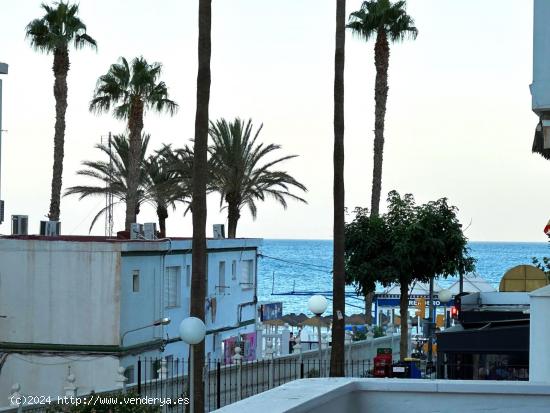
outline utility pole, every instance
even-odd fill
[[[4,202],[1,198],[1,167],[2,163],[1,159],[2,149],[2,135],[3,131],[2,126],[2,80],[0,77],[0,225],[4,220]],[[8,74],[8,64],[0,62],[0,74]]]

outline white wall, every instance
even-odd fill
[[[118,270],[120,264],[118,256],[119,245],[115,243],[99,242],[83,242],[43,241],[0,238],[0,314],[7,318],[0,318],[0,341],[22,343],[92,344],[103,345],[118,345],[119,321]]]
[[[227,413],[253,412],[261,411],[268,405],[270,413],[280,413],[284,412],[301,413],[309,412],[322,413],[344,412],[349,413],[373,412],[412,413],[462,413],[466,412],[539,413],[547,412],[550,405],[550,385],[536,385],[525,382],[468,381],[396,379],[348,379],[331,378],[327,379],[310,379],[298,380],[222,408],[216,411]]]
[[[25,354],[8,354],[0,376],[0,406],[10,406],[9,398],[11,387],[18,382],[21,386],[20,394],[24,395],[47,396],[55,397],[65,394],[64,388],[69,366],[76,379],[77,394],[88,394],[92,391],[98,391],[115,388],[117,384],[115,380],[119,363],[117,358],[108,356],[99,357],[95,356],[49,356]]]
[[[550,19],[550,3],[546,0],[534,0],[534,22],[533,45],[533,82],[530,87],[532,96],[532,107],[535,112],[550,109],[550,26],[548,23]]]

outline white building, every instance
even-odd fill
[[[134,367],[137,357],[188,357],[188,347],[179,339],[178,326],[189,314],[191,271],[191,239],[180,239],[149,241],[108,239],[104,237],[70,237],[13,236],[0,238],[0,406],[8,404],[8,396],[13,385],[18,382],[24,395],[63,395],[69,370],[76,377],[77,393],[82,394],[116,386],[118,367],[123,366],[130,382],[135,382]],[[207,335],[205,339],[206,356],[212,359],[223,358],[222,341],[255,331],[257,254],[261,239],[213,239],[207,241],[208,257],[206,315]],[[169,316],[171,321],[169,325],[151,326],[155,321]],[[151,368],[144,380],[155,376]]]

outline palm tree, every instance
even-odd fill
[[[384,139],[384,127],[388,89],[388,72],[390,51],[389,42],[397,42],[409,38],[416,39],[418,31],[414,24],[414,20],[407,14],[405,9],[406,1],[397,1],[393,3],[389,0],[371,0],[363,2],[360,10],[351,13],[347,27],[351,29],[353,33],[367,41],[376,36],[374,51],[375,55],[376,78],[375,83],[375,122],[374,159],[371,204],[371,213],[378,216],[381,192]]]
[[[166,85],[163,81],[159,81],[162,66],[159,62],[150,64],[142,57],[136,57],[130,63],[122,56],[119,63],[111,65],[107,73],[99,78],[89,110],[97,113],[108,112],[113,105],[113,114],[115,118],[126,120],[129,133],[129,156],[126,203],[126,210],[125,229],[129,231],[130,225],[136,221],[137,192],[139,183],[139,174],[141,158],[141,136],[143,128],[143,120],[146,110],[153,110],[159,112],[165,111],[172,115],[176,112],[178,107],[176,103],[168,98],[168,90]]]
[[[390,0],[370,0],[363,2],[360,10],[351,13],[348,26],[352,32],[366,41],[376,36],[374,51],[375,55],[376,78],[375,83],[375,127],[374,150],[373,175],[371,195],[371,214],[376,217],[379,213],[379,209],[381,193],[384,139],[384,130],[386,107],[388,92],[388,75],[390,48],[389,41],[394,42],[402,41],[406,38],[416,39],[418,31],[414,25],[414,21],[405,11],[406,1],[398,1],[392,4]],[[365,293],[366,324],[372,324],[372,303],[374,292]]]
[[[101,185],[80,185],[71,187],[66,190],[64,196],[73,195],[79,195],[79,200],[89,197],[103,197],[109,194],[113,194],[113,203],[104,207],[94,216],[89,229],[91,231],[98,219],[110,208],[117,204],[126,202],[129,158],[129,139],[124,135],[114,135],[112,139],[112,149],[107,145],[99,144],[94,147],[98,149],[109,159],[106,161],[83,161],[82,165],[88,168],[77,171],[77,175],[92,178],[101,182]],[[143,166],[140,171],[139,186],[135,211],[138,216],[141,206],[145,201],[145,193],[143,189],[146,182],[146,171]],[[150,136],[144,135],[141,142],[141,159],[145,158]]]
[[[210,132],[212,143],[209,149],[211,155],[212,175],[212,185],[221,195],[220,206],[226,201],[228,212],[228,238],[235,238],[238,221],[241,215],[241,208],[247,205],[254,219],[257,214],[256,200],[264,201],[267,196],[274,198],[285,208],[287,207],[286,197],[302,202],[306,201],[290,192],[290,187],[295,187],[303,191],[307,191],[306,187],[284,171],[273,171],[272,167],[279,163],[297,156],[293,155],[287,156],[261,164],[268,155],[282,147],[272,144],[255,143],[263,127],[261,125],[253,135],[252,120],[245,122],[237,117],[233,122],[227,122],[224,118],[211,123]]]
[[[45,4],[40,5],[45,12],[44,16],[29,23],[26,28],[26,36],[30,41],[31,46],[38,51],[54,55],[53,69],[55,81],[53,90],[56,103],[55,107],[56,115],[54,138],[54,157],[50,204],[48,218],[53,221],[58,221],[60,217],[60,202],[62,183],[65,131],[65,118],[67,107],[67,97],[68,93],[67,76],[70,67],[69,54],[69,46],[72,42],[76,50],[87,46],[96,49],[97,45],[95,40],[87,34],[86,25],[78,18],[79,5],[61,2],[54,3],[52,7]]]
[[[344,377],[344,355],[345,351],[344,342],[345,314],[345,265],[344,261],[345,243],[345,198],[344,175],[344,75],[345,53],[345,10],[346,4],[345,0],[336,0],[336,18],[334,82],[334,153],[333,157],[334,171],[333,196],[334,204],[333,243],[333,310],[332,343],[330,373],[331,377]]]
[[[206,221],[207,215],[206,190],[208,175],[208,144],[209,106],[211,75],[210,69],[211,51],[211,0],[199,0],[198,31],[198,66],[194,148],[192,198],[192,214],[193,228],[192,251],[192,270],[190,315],[205,321],[206,275]],[[204,341],[198,345],[192,346],[191,356],[193,361],[194,392],[192,396],[194,413],[204,413],[204,392],[203,369],[205,361]]]
[[[176,208],[176,200],[189,204],[191,195],[190,186],[190,178],[182,179],[182,175],[189,176],[191,171],[192,162],[182,158],[181,153],[185,154],[185,150],[176,150],[174,153],[170,145],[166,145],[161,149],[147,159],[144,166],[145,170],[145,197],[156,209],[159,225],[159,236],[162,238],[166,236],[166,221],[169,207]],[[174,168],[173,159],[174,157],[179,160],[177,169]]]

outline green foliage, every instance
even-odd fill
[[[550,257],[544,257],[542,258],[542,262],[537,258],[536,257],[532,257],[532,264],[544,272],[548,279],[549,281],[550,279]]]
[[[392,266],[394,258],[391,241],[391,231],[385,218],[378,216],[370,216],[369,211],[363,208],[355,208],[355,219],[345,226],[345,252],[346,284],[354,285],[358,294],[364,295],[375,290],[375,283],[380,282],[387,286],[392,280]]]
[[[296,157],[297,155],[286,156],[270,161],[266,160],[267,156],[280,149],[280,145],[257,143],[263,124],[253,133],[253,125],[251,120],[245,121],[238,118],[231,122],[221,119],[211,123],[209,132],[212,144],[209,148],[212,187],[221,194],[220,207],[224,201],[228,203],[230,208],[234,206],[239,212],[244,205],[248,207],[254,219],[257,214],[256,201],[263,201],[268,197],[275,199],[286,209],[287,198],[306,203],[304,199],[292,193],[290,188],[296,188],[302,191],[307,191],[306,187],[284,171],[273,170],[274,166],[282,162]]]
[[[385,334],[384,330],[382,326],[374,326],[373,330],[374,336],[374,338],[377,338],[385,336]]]
[[[367,41],[382,30],[390,40],[394,42],[401,41],[407,38],[416,39],[418,32],[413,19],[406,12],[405,7],[406,1],[399,1],[392,3],[388,0],[369,0],[362,3],[360,10],[350,14],[348,27],[355,34]]]
[[[352,341],[359,341],[366,340],[367,338],[366,331],[362,330],[357,330],[356,328],[353,332],[352,339]]]
[[[474,259],[469,256],[467,240],[462,231],[462,226],[458,220],[456,207],[449,205],[447,199],[443,198],[417,206],[411,193],[401,196],[395,191],[391,191],[388,196],[388,211],[385,215],[371,217],[366,209],[356,208],[354,220],[346,225],[346,275],[348,284],[353,284],[360,295],[374,290],[376,281],[386,285],[395,282],[409,284],[414,281],[428,281],[433,277],[444,277],[474,271]]]
[[[33,48],[41,52],[50,53],[62,50],[66,50],[72,41],[76,49],[88,46],[96,49],[96,41],[86,33],[86,25],[78,18],[79,4],[70,4],[62,1],[54,3],[53,6],[45,4],[40,5],[45,12],[44,17],[31,21],[26,28],[26,36],[29,40]]]
[[[309,370],[308,371],[306,374],[306,378],[316,378],[320,377],[320,373],[319,369],[314,368]]]
[[[155,62],[150,64],[142,57],[136,57],[129,64],[126,58],[120,57],[119,62],[111,65],[107,73],[98,79],[94,95],[89,107],[90,111],[98,113],[108,112],[113,107],[114,118],[128,120],[129,124],[142,122],[144,119],[133,119],[131,115],[141,117],[135,112],[138,106],[158,112],[167,111],[171,116],[177,111],[178,105],[168,98],[168,89],[165,83],[158,80],[161,74],[162,64]]]

